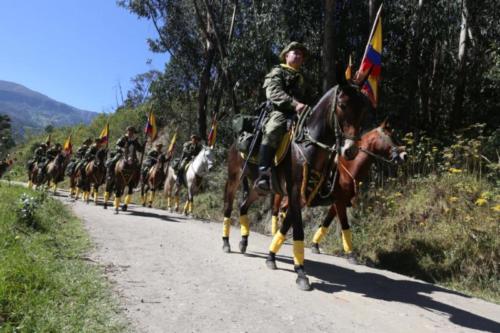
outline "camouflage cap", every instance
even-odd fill
[[[300,50],[303,52],[304,58],[305,59],[309,56],[309,52],[307,48],[302,44],[294,41],[294,42],[289,43],[281,52],[279,56],[281,63],[285,63],[285,58],[287,53],[292,50]]]

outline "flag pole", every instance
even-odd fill
[[[369,46],[373,36],[382,10],[383,4],[381,4],[378,10],[372,27],[371,31],[362,59],[364,59],[366,56],[368,49]]]

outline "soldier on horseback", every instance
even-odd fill
[[[185,142],[183,146],[181,157],[179,161],[176,165],[176,169],[177,179],[176,178],[177,185],[181,185],[184,181],[183,172],[188,164],[190,162],[198,155],[202,148],[202,146],[200,142],[201,138],[195,134],[191,134],[191,141]]]
[[[146,157],[146,160],[143,165],[142,172],[142,181],[145,182],[147,177],[147,174],[151,167],[156,164],[161,154],[161,150],[164,144],[160,143],[156,143],[155,148],[149,151]]]
[[[123,157],[125,152],[125,148],[129,147],[134,146],[135,150],[133,151],[143,152],[143,146],[139,142],[136,136],[137,130],[132,126],[128,126],[126,129],[126,133],[120,137],[116,143],[115,151],[111,155],[109,160],[106,163],[107,170],[107,174],[110,175],[114,173],[114,169],[118,160]],[[133,157],[135,160],[136,156]]]
[[[265,90],[267,99],[272,103],[273,107],[263,128],[263,137],[259,152],[259,178],[254,186],[262,193],[267,193],[271,191],[270,181],[271,169],[272,163],[278,147],[296,115],[306,110],[313,101],[313,95],[312,90],[300,70],[301,66],[308,55],[308,51],[305,46],[297,42],[292,42],[286,46],[280,54],[281,64],[275,67],[266,75],[263,87]]]
[[[66,169],[66,173],[69,177],[70,176],[77,170],[77,167],[79,163],[84,157],[86,152],[89,147],[91,140],[92,139],[88,138],[82,144],[76,151],[74,156],[69,163]]]
[[[101,147],[102,143],[101,139],[100,138],[96,138],[95,137],[94,142],[86,151],[83,158],[86,163],[87,163],[93,160],[94,159],[96,154]]]
[[[30,171],[31,171],[35,164],[36,163],[38,164],[42,163],[45,158],[46,153],[47,149],[47,145],[44,143],[42,143],[38,145],[38,146],[34,151],[34,155],[33,159],[29,160],[27,164],[28,173]]]

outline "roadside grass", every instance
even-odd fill
[[[3,183],[0,187],[0,332],[120,332],[125,330],[125,321],[119,314],[118,304],[111,294],[108,282],[104,279],[101,269],[85,261],[85,253],[92,246],[80,222],[57,200],[49,198],[44,194],[19,187],[10,187]],[[28,217],[20,215],[20,198],[23,193],[27,193],[27,199],[35,205],[28,209],[32,214]]]

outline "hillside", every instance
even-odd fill
[[[56,127],[72,125],[83,123],[88,125],[98,113],[78,109],[69,105],[54,100],[42,94],[15,83],[0,80],[0,114],[6,114],[10,116],[12,121],[12,128],[14,132],[14,136],[18,138],[23,137],[28,132],[39,132],[49,125]]]

